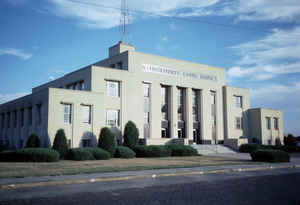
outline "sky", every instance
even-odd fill
[[[290,133],[300,136],[300,15],[300,7],[299,0],[162,0],[128,0],[130,23],[128,27],[128,43],[133,44],[138,51],[219,67],[226,69],[227,85],[250,88],[250,101],[251,107],[263,107],[283,110],[284,126],[284,133]],[[119,30],[121,0],[1,0],[0,5],[0,104],[30,93],[32,88],[55,79],[77,69],[108,57],[108,48],[118,42],[121,38]]]

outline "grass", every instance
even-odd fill
[[[207,166],[237,164],[242,164],[249,163],[249,161],[232,159],[218,157],[208,156],[195,156],[191,157],[177,157],[155,158],[146,158],[124,159],[99,160],[87,161],[73,161],[65,160],[57,162],[51,163],[0,163],[0,178],[15,178],[39,176],[49,176],[66,175],[86,173],[98,173],[109,172],[128,171],[141,170],[154,169],[177,168]]]

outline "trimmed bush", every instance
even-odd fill
[[[104,127],[103,129],[102,127],[100,134],[98,143],[98,147],[103,149],[109,152],[113,158],[116,148],[117,145],[116,140],[114,135],[108,127]]]
[[[116,148],[115,157],[118,158],[134,158],[136,157],[136,153],[133,150],[128,147],[123,146],[119,146]]]
[[[133,148],[138,144],[139,131],[138,130],[134,122],[130,121],[128,121],[125,126],[124,133],[124,137],[123,135],[124,141],[123,145],[128,147],[132,149]]]
[[[31,134],[28,139],[26,144],[26,148],[39,148],[40,146],[40,140],[38,136],[34,134]]]
[[[296,146],[283,146],[282,149],[283,151],[288,152],[300,152],[300,147]]]
[[[52,150],[53,149],[59,152],[61,160],[62,159],[64,159],[68,151],[67,139],[66,138],[65,133],[63,129],[59,129],[56,134],[55,137],[53,144]]]
[[[110,153],[105,150],[100,148],[95,148],[90,147],[86,148],[83,148],[86,150],[90,152],[96,160],[106,160],[111,158],[111,157]]]
[[[57,151],[47,148],[25,148],[17,151],[9,151],[1,152],[0,155],[0,161],[11,162],[55,162],[59,161],[59,154]]]
[[[171,156],[171,151],[168,147],[161,145],[153,145],[147,146],[139,145],[135,147],[134,147],[133,151],[136,153],[136,157],[167,157]]]
[[[198,154],[197,150],[190,146],[185,145],[181,144],[169,144],[171,145],[167,145],[167,149],[168,147],[171,151],[171,156],[197,156]]]
[[[252,143],[257,143],[258,145],[259,141],[258,138],[254,138],[256,137],[252,138]]]
[[[284,137],[284,145],[287,146],[296,146],[297,142],[295,137],[291,134],[290,135],[289,133],[287,137]]]
[[[243,144],[239,147],[239,151],[243,153],[250,153],[260,148],[261,146],[258,144],[254,143],[251,143],[247,144]]]
[[[94,156],[93,155],[90,151],[85,148],[72,148],[74,149],[69,149],[67,156],[67,159],[71,160],[80,161],[91,160],[95,160]]]
[[[266,162],[290,162],[290,158],[289,154],[283,151],[279,150],[258,150],[254,151],[250,154],[253,161]]]

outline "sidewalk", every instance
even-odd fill
[[[76,184],[117,181],[132,180],[151,178],[178,176],[195,175],[210,174],[225,173],[251,171],[264,171],[276,169],[296,169],[300,168],[300,158],[292,158],[291,163],[259,163],[253,162],[253,164],[230,165],[214,166],[208,166],[189,168],[163,169],[154,170],[134,171],[117,172],[88,174],[70,175],[52,176],[36,177],[18,178],[14,178],[0,179],[0,190],[7,189],[30,188],[34,187],[51,186],[59,185]],[[241,158],[246,157],[243,155],[234,155],[234,157]],[[231,155],[227,157],[233,158],[233,156]]]

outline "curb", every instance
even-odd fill
[[[82,184],[100,182],[126,181],[126,180],[149,179],[154,178],[152,179],[163,177],[169,177],[180,176],[193,175],[214,174],[227,173],[238,172],[255,171],[259,171],[279,169],[287,169],[300,168],[300,164],[298,165],[292,165],[270,166],[257,167],[243,168],[234,168],[222,169],[206,170],[200,171],[178,172],[170,173],[154,174],[150,174],[138,176],[128,176],[112,177],[98,178],[84,179],[72,180],[54,181],[40,182],[28,183],[12,184],[0,185],[0,190],[16,189],[25,188],[31,188],[47,186],[67,185],[76,184]]]

